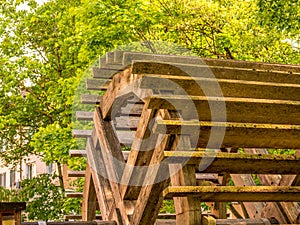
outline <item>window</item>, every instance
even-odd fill
[[[2,173],[1,175],[0,173],[0,185],[4,187],[6,187],[6,173]]]
[[[13,187],[15,183],[15,171],[14,170],[10,170],[10,187]]]
[[[26,178],[28,179],[32,179],[33,177],[32,164],[27,164],[26,167]]]

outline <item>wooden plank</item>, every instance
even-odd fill
[[[160,135],[157,140],[157,145],[153,153],[152,158],[149,165],[150,165],[145,177],[147,178],[143,186],[142,187],[137,200],[138,203],[135,208],[131,222],[132,225],[153,225],[156,221],[161,206],[163,201],[162,191],[169,185],[170,179],[167,179],[164,175],[167,173],[169,175],[167,165],[159,164],[163,158],[163,152],[167,143],[168,139],[165,135]]]
[[[278,187],[270,186],[245,186],[241,187],[235,186],[216,186],[212,187],[204,186],[170,186],[164,190],[164,196],[167,198],[193,196],[197,196],[203,201],[207,202],[212,201],[219,202],[241,201],[248,202],[265,202],[270,201],[275,202],[282,201],[291,202],[295,202],[300,201],[300,187],[292,187],[282,186]]]
[[[120,143],[121,144],[125,146],[131,146],[133,142],[135,135],[136,134],[132,131],[124,130],[116,130],[116,134],[118,139]]]
[[[84,150],[69,150],[69,156],[72,157],[86,157],[86,151]]]
[[[94,112],[87,112],[81,111],[77,111],[75,116],[77,120],[92,121],[93,121]]]
[[[137,104],[130,103],[126,104],[126,106],[122,107],[121,108],[120,112],[120,116],[140,116],[142,112],[143,108],[143,105],[141,104]]]
[[[267,219],[263,218],[259,219],[216,219],[213,217],[208,217],[204,216],[202,219],[202,225],[229,225],[236,224],[253,225],[270,225],[271,223],[272,222]]]
[[[108,180],[107,179],[107,174],[105,165],[103,161],[103,157],[99,148],[98,150],[98,141],[95,135],[96,135],[94,131],[93,138],[94,139],[88,138],[86,146],[86,150],[88,162],[92,176],[93,181],[95,186],[95,189],[97,196],[99,207],[104,221],[105,220],[109,220],[110,214],[111,216],[111,211],[114,206],[115,205],[111,188]]]
[[[92,70],[92,74],[93,78],[99,78],[108,79],[110,78],[115,74],[119,72],[120,71],[112,68],[108,68],[104,69],[103,68],[93,67]]]
[[[93,221],[76,221],[58,222],[48,222],[45,224],[50,225],[116,225],[118,224],[114,221],[102,221],[97,220]],[[23,222],[20,224],[25,225],[40,225],[40,222]]]
[[[94,122],[95,124],[95,129],[99,139],[99,144],[100,144],[103,156],[103,160],[105,164],[107,171],[108,178],[111,188],[115,202],[115,206],[114,211],[116,211],[116,215],[111,218],[117,221],[121,224],[129,224],[129,221],[125,207],[125,205],[120,193],[119,184],[122,175],[119,173],[123,173],[123,166],[125,162],[118,140],[110,123],[103,119],[101,110],[98,107],[96,110]],[[112,157],[121,163],[118,165],[112,161]]]
[[[106,57],[106,64],[114,64],[115,63],[114,60],[115,53],[113,52],[107,52],[106,55],[105,59]]]
[[[72,130],[72,135],[76,138],[87,138],[91,136],[92,134],[92,130]]]
[[[120,117],[116,117],[114,121],[115,123],[115,128],[118,130],[126,129],[129,130],[136,130],[140,117],[134,116],[118,116]]]
[[[114,63],[118,64],[122,64],[123,60],[123,55],[125,51],[117,50],[114,52]]]
[[[67,171],[68,175],[68,177],[85,177],[85,171],[69,171],[71,170]]]
[[[86,94],[82,94],[81,97],[81,104],[90,104],[95,105],[99,104],[102,98],[102,96],[96,95]]]
[[[197,135],[198,142],[197,147],[205,147],[209,149],[215,149],[221,147],[230,147],[269,148],[297,148],[300,144],[299,133],[300,135],[300,125],[263,124],[261,124],[222,122],[208,122],[164,120],[157,120],[155,125],[153,131],[157,133],[180,134]],[[218,129],[225,129],[225,133],[222,144],[219,138],[210,141],[209,146],[207,146],[210,136],[211,128]]]
[[[25,210],[26,208],[26,202],[0,202],[0,210],[2,211],[6,211],[17,210],[17,211],[21,210]]]
[[[74,220],[82,220],[82,215],[76,215],[71,214],[67,215],[64,215],[64,219],[65,221]],[[98,220],[102,220],[102,218],[101,214],[96,214],[96,219]]]
[[[173,198],[176,215],[176,224],[183,224],[196,225],[201,223],[201,213],[200,198],[193,196],[189,196],[185,197],[177,197]],[[172,186],[184,186],[191,185],[196,186],[196,178],[195,167],[189,165],[173,164],[166,163],[170,165],[169,166]],[[186,136],[180,136],[176,135],[174,142],[173,151],[176,150],[183,151],[187,148],[191,148],[190,138]]]
[[[86,82],[86,86],[87,90],[95,90],[102,91],[107,90],[108,85],[111,80],[109,79],[87,79]]]
[[[151,128],[153,124],[149,124],[156,115],[156,110],[149,110],[145,106],[135,135],[127,163],[125,166],[124,171],[121,182],[121,194],[124,199],[137,199],[139,195],[140,187],[144,182],[146,170],[141,169],[144,167],[141,167],[149,165],[158,136],[157,134],[151,134],[151,131],[147,128]]]
[[[140,88],[146,88],[168,90],[177,90],[179,86],[183,89],[182,94],[194,95],[201,96],[209,96],[250,98],[269,99],[294,100],[300,100],[300,84],[293,84],[277,83],[253,81],[224,79],[202,78],[185,76],[163,75],[142,75]],[[206,93],[203,93],[205,89]]]
[[[66,197],[69,198],[82,198],[83,197],[83,193],[81,192],[69,192],[71,193],[66,193]]]
[[[164,74],[180,76],[188,76],[195,77],[212,78],[223,79],[244,80],[253,81],[270,82],[279,83],[300,84],[300,76],[299,71],[294,73],[290,73],[289,70],[293,70],[292,67],[284,67],[281,71],[277,70],[271,71],[264,69],[261,70],[257,69],[257,70],[250,68],[239,68],[218,66],[196,65],[177,63],[166,63],[146,61],[145,60],[141,61],[133,61],[132,66],[132,74]]]
[[[96,220],[96,204],[97,196],[94,184],[92,177],[92,173],[91,172],[90,167],[88,164],[86,165],[85,178],[84,187],[82,205],[82,220],[85,221],[93,221],[95,218]]]
[[[123,52],[123,65],[127,65],[132,63],[132,61],[140,61],[138,60],[154,62],[171,63],[175,63],[201,65],[207,65],[211,67],[215,67],[228,68],[226,67],[242,68],[252,70],[278,71],[283,71],[289,73],[300,73],[300,65],[277,64],[273,63],[254,62],[248,61],[234,60],[218,59],[204,58],[200,58],[196,56],[184,56],[166,55],[162,55],[150,53],[130,52]]]
[[[174,164],[178,163],[193,164],[199,166],[201,162],[207,162],[212,163],[205,166],[201,172],[204,173],[222,173],[245,174],[295,174],[299,173],[300,169],[300,156],[286,155],[271,155],[249,154],[227,153],[211,153],[207,152],[185,151],[165,151],[164,153],[165,161]]]
[[[158,109],[156,108],[175,110],[181,110],[183,118],[187,116],[196,119],[208,121],[212,120],[211,111],[214,113],[213,121],[222,121],[250,123],[267,123],[290,124],[300,124],[300,101],[274,100],[243,98],[236,98],[224,97],[224,98],[200,96],[170,96],[172,95],[158,96],[156,95],[151,97],[147,108]],[[219,111],[224,112],[225,113],[220,113]]]

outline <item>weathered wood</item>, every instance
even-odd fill
[[[164,198],[163,197],[162,192],[169,184],[169,179],[165,178],[163,174],[168,174],[168,166],[160,164],[163,158],[163,152],[167,143],[168,138],[164,135],[160,135],[157,140],[157,145],[154,150],[151,161],[150,160],[149,168],[146,174],[146,178],[145,183],[141,189],[139,196],[137,200],[138,203],[135,208],[131,222],[132,225],[151,225],[155,223],[158,214],[162,203]]]
[[[87,90],[97,90],[101,91],[106,90],[108,85],[110,81],[109,79],[87,79],[86,82],[86,86]]]
[[[157,111],[147,109],[145,106],[140,120],[138,126],[128,159],[127,163],[125,167],[121,182],[121,194],[124,199],[137,199],[140,191],[140,187],[143,183],[143,180],[145,177],[146,170],[140,167],[144,165],[149,165],[155,146],[158,135],[152,134],[148,128],[152,128],[150,123],[155,116]]]
[[[107,174],[106,169],[101,152],[98,148],[97,150],[96,147],[98,147],[98,142],[96,137],[95,139],[95,131],[93,134],[93,139],[95,140],[95,144],[91,138],[90,137],[87,141],[86,150],[88,162],[92,176],[93,181],[95,186],[95,190],[97,195],[98,202],[101,213],[104,220],[109,220],[109,217],[112,209],[115,203],[114,204],[113,194],[108,180],[107,179]]]
[[[188,196],[186,197],[177,197],[173,198],[176,215],[176,223],[181,224],[196,225],[201,223],[201,212],[200,199],[195,196]],[[193,166],[187,165],[183,166],[179,164],[169,164],[169,168],[170,172],[172,186],[179,186],[196,185],[196,178],[195,169]],[[176,135],[174,142],[174,147],[173,152],[175,150],[184,151],[186,147],[190,148],[191,146],[189,137],[184,136],[180,136]]]
[[[288,73],[296,72],[294,73],[300,73],[300,66],[298,65],[277,64],[273,63],[252,62],[248,61],[219,59],[201,58],[194,56],[187,56],[165,55],[160,55],[151,53],[129,52],[123,52],[123,65],[127,65],[132,63],[134,61],[142,61],[168,63],[172,64],[175,63],[187,64],[198,65],[207,65],[211,67],[219,67],[224,69],[228,67],[249,69],[250,70],[276,71],[282,71]]]
[[[115,207],[116,215],[113,215],[112,219],[116,220],[120,224],[129,224],[129,221],[125,207],[123,199],[121,196],[119,187],[118,183],[120,182],[123,170],[123,166],[125,162],[118,140],[110,123],[103,119],[101,110],[98,108],[95,113],[95,117],[94,121],[95,125],[95,129],[97,133],[103,156],[103,160],[106,166],[108,178],[113,194],[116,206]],[[112,157],[120,162],[119,166],[111,160],[111,156]]]
[[[300,135],[300,125],[263,124],[242,123],[220,122],[208,122],[164,120],[158,120],[155,125],[153,131],[158,133],[177,134],[199,135],[197,147],[206,147],[210,149],[213,149],[221,147],[237,147],[242,146],[252,148],[252,147],[263,148],[297,148],[300,144],[299,133]],[[225,133],[223,141],[220,147],[220,139],[212,140],[207,147],[212,127],[216,129],[225,129]]]
[[[222,121],[250,123],[264,123],[287,124],[300,124],[300,101],[276,100],[241,98],[234,98],[224,97],[224,98],[200,96],[175,96],[151,96],[149,103],[148,108],[155,109],[159,108],[162,109],[179,110],[183,111],[182,115],[184,116],[190,112],[196,112],[196,115],[189,115],[191,118],[205,121],[209,121],[212,119],[211,114],[211,110],[215,110],[213,120],[216,121]],[[224,110],[224,114],[218,111]],[[222,105],[222,103],[227,105]],[[195,107],[195,110],[192,108]]]
[[[86,151],[84,150],[69,150],[69,156],[72,157],[86,157]]]
[[[262,70],[250,68],[242,68],[226,67],[218,66],[196,65],[177,63],[168,63],[154,62],[142,60],[143,61],[134,61],[132,65],[132,74],[164,74],[180,76],[189,76],[194,77],[213,78],[222,79],[243,80],[253,81],[270,82],[279,83],[300,84],[300,76],[299,72],[295,73],[291,73],[287,71],[274,71],[272,72],[264,69]]]
[[[84,104],[90,104],[95,105],[99,104],[102,98],[102,96],[96,95],[86,94],[82,94],[81,97],[81,103]]]
[[[264,202],[268,201],[277,202],[279,201],[294,202],[300,201],[300,187],[286,187],[281,186],[277,187],[273,186],[245,186],[241,187],[235,186],[217,186],[213,187],[203,186],[171,186],[164,190],[164,196],[167,198],[191,196],[197,196],[203,201],[228,202],[232,201],[257,202]]]
[[[69,169],[68,173],[68,177],[85,177],[85,171],[70,171]]]
[[[202,96],[231,97],[249,98],[270,99],[293,100],[300,100],[300,84],[293,84],[275,83],[254,81],[238,80],[224,79],[202,78],[193,77],[186,76],[164,75],[142,75],[140,88],[146,88],[168,90],[175,90],[180,93],[184,94]],[[185,91],[180,91],[178,87],[180,87]],[[204,90],[209,90],[209,92],[204,93]]]
[[[202,219],[202,225],[229,225],[236,224],[253,225],[270,225],[271,223],[269,220],[264,218],[260,219],[216,219],[212,217],[208,217],[204,216]]]
[[[97,196],[93,180],[91,170],[89,165],[87,163],[86,167],[85,176],[84,191],[83,191],[82,210],[82,220],[85,221],[93,221],[95,218],[96,220],[96,204]]]
[[[65,221],[74,220],[82,220],[82,215],[76,215],[71,214],[67,215],[64,215],[64,219]],[[96,214],[96,220],[102,220],[102,218],[101,214]]]
[[[93,121],[94,112],[87,112],[81,111],[77,111],[76,114],[76,119],[79,120],[89,121]]]
[[[82,198],[83,197],[83,193],[81,192],[68,192],[70,193],[66,193],[66,197],[69,198]]]
[[[26,202],[0,202],[0,211],[5,211],[18,210],[16,211],[25,210],[26,208]]]
[[[46,222],[45,221],[46,225],[116,225],[118,224],[114,221],[99,221],[95,220],[97,221],[76,221],[58,222]],[[20,224],[25,225],[40,225],[40,223],[38,222],[23,222]]]
[[[93,67],[92,70],[92,74],[93,78],[97,78],[108,79],[110,78],[115,74],[119,72],[120,71],[112,68],[108,68],[104,69],[103,68]]]
[[[115,53],[113,52],[107,52],[106,55],[105,59],[106,57],[106,64],[114,64],[115,63],[114,60]]]
[[[72,130],[72,135],[76,138],[87,138],[91,136],[92,134],[92,130]]]
[[[272,155],[250,154],[226,153],[212,153],[206,152],[184,151],[165,151],[164,153],[165,161],[172,164],[175,163],[193,164],[198,167],[202,161],[205,165],[205,160],[209,163],[203,167],[202,173],[216,173],[251,174],[295,174],[299,173],[300,169],[300,157],[291,155]]]
[[[136,130],[137,128],[140,117],[132,116],[119,116],[121,117],[116,117],[114,121],[115,121],[115,126],[117,130],[125,130],[123,129],[132,130]]]

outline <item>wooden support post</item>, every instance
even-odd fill
[[[174,202],[176,214],[176,224],[181,225],[194,225],[201,224],[201,206],[200,204],[201,200],[197,197],[190,196],[186,197],[174,197]],[[195,167],[190,165],[170,164],[169,166],[171,178],[171,182],[172,186],[183,186],[187,185],[196,186],[196,178]],[[190,139],[186,136],[181,136],[177,135],[175,142],[177,145],[174,149],[178,150],[189,149],[191,148],[190,143]]]

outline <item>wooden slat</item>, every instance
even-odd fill
[[[291,155],[271,155],[249,154],[227,153],[210,153],[190,151],[165,151],[164,154],[166,162],[171,163],[178,163],[193,164],[198,166],[202,163],[209,163],[203,167],[202,173],[222,173],[245,174],[295,174],[299,173],[300,169],[300,157],[295,156]]]
[[[167,143],[168,139],[165,135],[160,135],[157,140],[157,144],[155,148],[150,162],[150,166],[147,172],[145,178],[146,176],[145,182],[140,191],[137,201],[138,204],[135,207],[132,219],[132,224],[147,225],[151,225],[155,224],[156,219],[163,201],[162,191],[169,185],[170,179],[165,178],[163,174],[169,174],[167,165],[160,165],[156,167],[160,162],[163,158],[163,152]]]
[[[82,219],[82,215],[76,215],[70,214],[68,215],[64,215],[64,219],[65,221],[72,220],[80,220]],[[102,218],[101,214],[97,214],[96,217],[97,220],[102,220]]]
[[[150,123],[156,114],[156,110],[149,110],[145,107],[142,114],[131,149],[126,166],[125,165],[124,171],[121,182],[121,192],[123,199],[137,199],[142,185],[143,185],[145,176],[147,169],[143,169],[142,166],[149,165],[153,152],[158,135],[156,134],[151,134],[151,131],[149,129],[154,125]]]
[[[294,84],[276,83],[253,81],[242,80],[220,79],[204,78],[200,78],[185,76],[163,75],[142,75],[141,78],[141,88],[146,88],[168,90],[177,90],[179,86],[183,89],[182,94],[194,95],[201,96],[237,97],[252,98],[269,99],[296,100],[300,100],[300,84]]]
[[[118,70],[111,68],[111,69],[109,68],[105,69],[101,68],[103,69],[97,67],[93,67],[92,70],[93,79],[94,78],[99,78],[108,79],[110,78],[115,74],[119,72]]]
[[[87,138],[91,136],[92,134],[92,130],[72,130],[72,135],[76,138]]]
[[[220,67],[225,68],[230,67],[247,69],[252,70],[278,71],[284,71],[290,73],[294,72],[295,73],[300,73],[300,65],[294,65],[280,64],[270,63],[256,62],[236,60],[216,59],[204,58],[200,58],[196,56],[186,56],[164,55],[160,55],[151,53],[129,52],[123,52],[123,64],[126,65],[130,64],[134,61],[138,61],[140,60],[154,62],[171,63],[175,63],[201,65],[207,65],[211,67]]]
[[[132,65],[132,74],[164,74],[180,76],[190,76],[195,77],[214,78],[223,79],[244,80],[253,81],[270,82],[279,83],[300,84],[300,75],[297,67],[298,73],[290,73],[288,70],[291,68],[286,67],[280,71],[276,70],[273,72],[264,69],[262,70],[257,70],[250,68],[239,68],[229,67],[200,65],[194,65],[175,63],[166,63],[146,61],[145,60],[141,61],[134,61]]]
[[[86,151],[84,150],[69,150],[69,156],[72,157],[86,157]]]
[[[107,172],[108,179],[112,190],[115,203],[113,210],[117,214],[112,215],[111,219],[117,220],[125,224],[129,224],[129,221],[125,207],[125,206],[118,184],[121,180],[120,167],[125,164],[125,161],[121,150],[120,145],[111,125],[109,122],[104,120],[102,114],[101,109],[97,108],[95,113],[95,117],[94,121],[95,125],[95,129],[98,137],[100,146],[103,156],[103,160],[105,164]],[[111,160],[111,156],[120,162],[119,166]]]
[[[115,126],[117,130],[125,129],[132,130],[136,130],[140,117],[134,116],[120,116],[115,118]]]
[[[86,86],[87,90],[97,90],[101,91],[106,90],[110,81],[109,79],[87,79],[86,82]]]
[[[158,120],[155,125],[153,131],[158,133],[177,134],[197,135],[198,143],[198,147],[206,147],[212,149],[223,147],[227,147],[272,148],[289,148],[293,149],[300,146],[300,141],[299,137],[300,131],[300,125],[291,125],[269,124],[263,124],[220,122],[208,122],[164,120]],[[210,141],[209,146],[207,146],[210,136],[212,128],[220,130],[225,129],[224,139],[216,138]]]
[[[214,121],[223,121],[225,120],[231,122],[256,123],[267,123],[290,124],[300,124],[300,101],[274,100],[243,98],[232,98],[228,97],[220,98],[216,97],[194,96],[174,96],[167,95],[163,96],[151,96],[149,103],[148,108],[157,109],[157,108],[175,110],[182,110],[183,117],[187,116],[196,119],[208,121],[211,120],[211,110],[213,114]],[[224,113],[219,112],[223,109]]]
[[[106,55],[105,59],[106,57],[106,64],[114,64],[115,63],[114,60],[115,53],[113,52],[107,52]]]
[[[92,104],[94,105],[99,104],[102,98],[102,96],[96,95],[86,94],[82,94],[81,97],[81,103],[84,104]]]
[[[213,201],[216,202],[220,201],[221,202],[239,201],[250,202],[265,202],[270,201],[275,202],[282,201],[291,202],[295,202],[300,201],[300,187],[287,187],[279,186],[281,187],[271,186],[253,186],[255,187],[247,186],[243,187],[231,186],[217,186],[213,187],[203,186],[171,186],[164,190],[164,196],[167,198],[179,197],[190,196],[198,196],[202,201],[207,202]]]
[[[66,193],[66,197],[69,198],[82,198],[83,197],[83,193],[81,192],[69,192],[71,193]]]
[[[270,219],[260,218],[262,219],[216,219],[213,217],[208,217],[204,216],[203,218],[202,216],[202,225],[229,225],[236,224],[253,225],[270,225],[271,223],[272,222],[268,220]]]
[[[68,177],[85,177],[85,171],[68,171]]]
[[[77,111],[76,114],[76,119],[79,120],[89,121],[93,121],[94,112],[87,112],[81,111]]]

